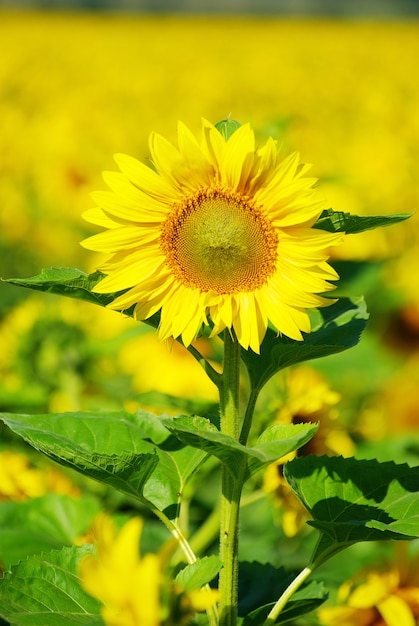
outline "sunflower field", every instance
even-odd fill
[[[0,624],[15,626],[271,626],[286,623],[302,626],[414,626],[419,623],[419,245],[419,93],[419,23],[415,21],[302,19],[259,17],[1,11],[0,16],[0,255],[0,571]],[[276,244],[304,232],[298,255],[276,274],[282,290],[301,277],[295,266],[311,266],[301,293],[290,288],[283,316],[290,314],[298,328],[277,321],[256,280],[255,299],[223,298],[230,284],[213,257],[207,281],[224,281],[212,302],[204,288],[204,314],[187,291],[173,292],[180,273],[167,287],[168,299],[159,301],[163,288],[157,281],[148,308],[129,309],[140,298],[124,296],[138,274],[148,280],[146,254],[138,271],[108,235],[97,235],[101,229],[123,224],[125,249],[136,222],[130,220],[131,200],[121,201],[134,162],[113,155],[129,155],[146,165],[167,166],[181,226],[169,223],[165,254],[197,201],[220,212],[205,225],[209,238],[232,205],[251,209],[256,231],[263,220],[245,195],[228,192],[227,149],[235,143],[258,155],[236,167],[240,181],[258,170],[255,197],[265,197],[274,215],[279,199],[261,176],[293,177],[292,208],[302,196],[304,220],[282,223]],[[179,121],[179,151],[190,165],[201,132],[209,138],[198,154],[208,171],[218,167],[223,185],[182,205],[178,163],[162,137],[177,146]],[[223,429],[223,418],[237,409],[239,400],[246,408],[241,434]],[[197,191],[206,175],[192,166],[183,183]],[[336,285],[330,307],[321,308],[330,279]],[[302,163],[310,163],[314,184],[301,182]],[[152,242],[158,218],[142,218]],[[262,239],[255,258],[272,264]],[[313,188],[323,203],[317,213],[310,195]],[[122,304],[112,306],[111,292],[121,292]],[[146,194],[131,178],[130,194]],[[103,252],[116,252],[113,260],[103,267]],[[181,317],[185,310],[197,323],[197,330]],[[109,275],[98,288],[97,269]],[[254,151],[250,126],[263,153]],[[172,269],[184,249],[169,257]],[[294,161],[280,161],[297,152]]]

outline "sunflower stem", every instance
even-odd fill
[[[273,626],[277,620],[283,609],[291,597],[304,582],[313,571],[313,567],[306,567],[296,577],[282,594],[271,610],[262,626]]]
[[[244,466],[234,476],[228,467],[222,464],[222,488],[220,514],[220,558],[223,564],[219,580],[220,603],[219,607],[220,617],[220,626],[236,626],[237,622],[238,588],[238,534],[240,501],[244,478]],[[240,346],[233,331],[226,330],[224,334],[224,365],[221,383],[219,387],[220,395],[221,432],[233,438],[238,442],[240,433],[239,424],[239,385],[240,363]]]
[[[190,353],[202,367],[209,378],[218,388],[221,383],[221,376],[194,346],[190,345],[186,348]]]
[[[156,508],[154,507],[150,510],[152,510],[163,523],[175,539],[180,547],[189,565],[193,564],[198,560],[192,548],[179,527],[171,520]],[[217,626],[219,622],[218,617],[218,610],[216,606],[211,606],[206,610],[209,623],[209,626]],[[209,589],[209,585],[205,585],[205,588]]]
[[[150,505],[150,510],[160,519],[172,535],[186,558],[188,564],[192,564],[196,562],[197,558],[190,545],[188,541],[182,532],[177,523],[168,518],[167,516],[156,507]]]
[[[249,397],[244,417],[241,431],[239,440],[242,445],[246,445],[250,431],[252,423],[253,415],[257,399],[258,399],[260,389],[252,388]]]

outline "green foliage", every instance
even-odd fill
[[[359,341],[368,320],[368,313],[363,298],[342,298],[330,306],[312,312],[312,332],[304,337],[304,341],[299,342],[283,336],[278,336],[272,329],[268,329],[261,347],[260,356],[251,351],[241,350],[241,357],[247,368],[252,387],[259,390],[275,373],[289,366],[310,360],[336,354],[356,345]]]
[[[419,467],[410,467],[406,464],[399,465],[393,462],[379,462],[375,460],[361,460],[353,458],[318,456],[312,455],[290,461],[284,468],[284,475],[294,492],[314,518],[308,523],[320,531],[320,538],[313,557],[313,562],[319,564],[343,549],[357,542],[390,539],[406,540],[419,537]]]
[[[239,419],[239,394],[239,358],[247,369],[250,386],[240,441],[228,434],[238,429],[219,431],[213,405],[174,399],[170,405],[180,411],[210,416],[211,420],[197,415],[157,416],[142,410],[135,413],[93,411],[35,415],[4,413],[0,417],[14,433],[54,461],[71,468],[134,499],[156,514],[177,540],[182,556],[170,549],[175,581],[187,592],[212,582],[219,575],[219,585],[224,594],[221,612],[229,605],[226,623],[236,624],[231,607],[236,605],[234,582],[238,558],[237,537],[241,490],[247,480],[249,493],[256,483],[255,473],[308,443],[317,431],[318,423],[271,424],[250,446],[239,442],[247,439],[257,395],[271,377],[288,366],[337,354],[357,345],[369,319],[364,299],[342,297],[329,306],[309,312],[312,328],[302,341],[289,340],[269,327],[258,354],[241,348],[230,334],[223,338],[230,351],[220,375],[192,346],[190,350],[222,393],[222,412],[229,402],[229,419]],[[313,519],[308,523],[320,533],[310,567],[304,568],[298,577],[270,564],[243,563],[240,570],[239,611],[242,626],[261,626],[271,613],[270,624],[286,623],[318,607],[328,595],[320,582],[303,583],[306,573],[353,543],[389,539],[410,539],[419,537],[419,468],[392,462],[310,456],[296,459],[283,466],[286,479]],[[11,568],[0,583],[0,616],[15,626],[102,626],[98,603],[83,591],[77,578],[78,559],[91,552],[91,546],[68,547],[87,530],[100,507],[96,498],[85,496],[78,500],[52,493],[29,502],[0,502],[0,550],[4,565]],[[103,276],[99,271],[90,274],[71,268],[43,270],[37,277],[8,279],[11,284],[107,306],[121,293],[95,294],[94,289]],[[211,546],[212,517],[199,527],[196,509],[198,497],[193,491],[195,483],[206,486],[207,478],[221,466],[220,556],[195,556],[190,545]],[[324,211],[313,228],[351,234],[401,222],[411,215],[357,216],[331,210]],[[350,265],[340,262],[346,274],[337,293],[342,294],[356,285],[360,292],[376,283],[378,264],[366,275],[366,264]],[[229,118],[215,125],[225,139],[229,139],[241,124]],[[151,392],[140,400],[162,406],[169,398]],[[218,624],[210,611],[207,618],[194,616],[192,624]],[[189,517],[198,528],[189,545],[187,539]],[[158,312],[145,322],[156,329],[160,320]],[[132,317],[133,307],[123,312]],[[283,537],[278,529],[278,544]],[[189,565],[182,566],[185,556]],[[70,344],[78,337],[71,335]]]
[[[39,275],[27,278],[7,278],[5,282],[35,290],[53,293],[86,301],[103,306],[106,306],[114,298],[108,294],[96,294],[92,292],[93,288],[104,275],[100,272],[95,272],[90,275],[80,270],[73,268],[52,268],[48,269],[43,269]]]
[[[50,415],[30,415],[4,414],[0,416],[7,425],[35,448],[41,451],[55,461],[111,486],[166,514],[170,518],[177,517],[179,500],[187,481],[206,456],[206,452],[181,445],[164,427],[158,417],[144,411],[140,411],[133,415],[123,412],[97,414],[76,412]]]
[[[100,510],[100,504],[98,500],[90,496],[76,498],[53,493],[48,493],[41,497],[33,498],[23,502],[7,501],[0,503],[0,552],[3,563],[6,568],[24,559],[29,555],[73,545],[78,537],[87,532],[91,525],[95,516]]]
[[[88,274],[80,270],[73,268],[52,268],[48,269],[43,269],[39,275],[27,278],[9,278],[5,282],[37,291],[47,292],[80,300],[105,307],[113,301],[122,292],[102,294],[96,293],[93,290],[95,286],[100,280],[104,278],[104,274],[98,271]],[[155,314],[144,322],[151,326],[157,328],[159,321],[159,314]],[[133,307],[123,312],[129,316],[133,316]]]
[[[103,622],[99,615],[100,604],[90,596],[81,588],[77,574],[79,560],[92,552],[92,546],[85,545],[80,547],[72,547],[28,557],[26,561],[12,567],[5,575],[0,585],[0,615],[14,626],[84,626],[103,626]]]
[[[327,593],[322,582],[312,581],[296,591],[278,618],[271,624],[279,624],[286,623],[293,619],[300,617],[320,606],[327,598]],[[244,618],[242,626],[261,626],[264,622],[273,606],[274,602],[267,604],[259,605],[258,608],[248,613]],[[290,576],[283,578],[281,587],[277,591],[277,595],[281,594],[292,580]]]
[[[266,617],[275,600],[282,594],[294,577],[285,571],[283,567],[275,567],[269,563],[252,562],[240,562],[239,603],[239,614],[245,618],[243,624],[254,626],[262,623]],[[314,581],[303,586],[293,599],[294,603],[288,607],[293,615],[302,615],[322,603],[328,597],[323,584]],[[290,618],[289,612],[286,619]]]
[[[178,418],[163,418],[164,425],[172,432],[186,445],[202,449],[219,459],[229,470],[233,476],[241,471],[242,467],[246,465],[245,480],[249,478],[257,471],[268,464],[276,461],[283,456],[301,447],[311,439],[317,430],[317,425],[313,424],[282,425],[278,424],[269,426],[260,437],[254,446],[244,446],[233,438],[221,433],[210,421],[199,417],[180,417]]]
[[[242,124],[236,120],[228,118],[219,122],[214,125],[220,133],[224,138],[227,141],[231,136]]]
[[[319,229],[331,232],[343,232],[347,234],[355,234],[385,226],[390,226],[408,219],[414,214],[406,213],[392,215],[372,216],[358,216],[330,209],[323,211],[319,218],[313,227]]]
[[[222,566],[220,559],[216,555],[211,555],[198,560],[194,564],[188,565],[178,572],[176,576],[175,581],[182,586],[186,592],[198,589],[210,582],[216,577]]]

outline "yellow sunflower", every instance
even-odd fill
[[[99,206],[85,213],[86,220],[109,229],[82,242],[86,248],[112,255],[100,269],[107,275],[94,289],[99,293],[125,291],[110,304],[111,309],[124,310],[135,304],[135,318],[145,320],[160,310],[159,338],[180,337],[186,346],[194,341],[203,325],[213,324],[212,337],[225,329],[233,329],[241,346],[259,352],[269,321],[278,332],[296,340],[302,340],[302,332],[310,332],[310,324],[306,309],[330,304],[331,300],[318,295],[334,288],[328,281],[338,279],[337,273],[327,264],[328,247],[339,244],[343,236],[312,228],[325,206],[313,188],[316,179],[304,176],[310,166],[301,164],[297,153],[280,160],[275,140],[270,137],[262,147],[256,147],[254,133],[249,124],[241,125],[227,140],[215,126],[203,119],[201,139],[197,139],[182,122],[178,127],[178,149],[157,133],[150,136],[150,146],[153,168],[125,155],[114,156],[121,173],[104,173],[104,179],[111,190],[93,194]]]
[[[317,612],[321,626],[417,626],[419,622],[419,580],[418,569],[419,561],[418,557],[410,558],[406,546],[399,546],[394,560],[383,569],[372,569],[368,571],[360,571],[353,579],[346,582],[338,589],[338,605],[321,608]]]
[[[142,556],[139,552],[140,539],[144,525],[142,518],[131,518],[119,531],[110,517],[103,513],[97,517],[92,530],[92,535],[96,542],[96,553],[84,557],[79,564],[79,573],[82,586],[92,596],[102,603],[101,615],[106,626],[160,626],[164,624],[189,624],[191,618],[195,613],[204,611],[214,606],[218,599],[218,590],[205,588],[186,591],[182,585],[171,578],[166,566],[166,560],[171,550],[170,546],[163,547],[159,553],[147,553]]]

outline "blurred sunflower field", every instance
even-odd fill
[[[79,241],[98,232],[80,217],[92,204],[90,192],[104,187],[100,172],[115,169],[113,153],[125,153],[147,162],[149,133],[155,131],[174,141],[178,119],[197,132],[202,116],[214,123],[227,117],[251,123],[260,142],[274,136],[286,154],[298,150],[304,162],[311,162],[323,196],[335,210],[366,216],[416,212],[419,205],[419,23],[415,21],[375,21],[212,16],[139,15],[1,11],[0,16],[0,235],[1,275],[4,279],[32,276],[49,267],[77,267],[93,273],[100,259],[80,246]],[[288,369],[272,378],[259,400],[255,417],[260,425],[320,422],[318,434],[299,451],[419,465],[419,221],[415,214],[407,222],[345,238],[345,243],[332,251],[332,263],[340,275],[336,295],[365,296],[370,318],[360,344],[348,351]],[[148,410],[173,415],[189,413],[217,417],[217,390],[191,355],[175,342],[159,342],[151,328],[120,314],[79,301],[28,291],[4,282],[0,284],[0,406],[3,413],[44,414],[83,410]],[[164,563],[168,533],[147,509],[128,496],[52,463],[2,425],[0,432],[0,564],[5,571],[28,557],[65,546],[89,545],[95,532],[103,544],[134,514],[143,517],[144,525],[129,532],[145,553],[157,552]],[[299,625],[410,626],[419,623],[418,542],[413,540],[407,548],[379,543],[355,544],[344,556],[325,564],[317,576],[330,587],[329,598],[319,611],[293,621]],[[247,586],[253,561],[299,570],[314,542],[305,511],[284,480],[281,461],[253,478],[243,498],[240,557],[244,562],[242,614],[263,598],[263,589]],[[193,549],[199,554],[214,549],[218,530],[214,506],[218,496],[218,469],[212,464],[193,486],[187,511]],[[180,587],[167,592],[167,604],[176,604],[179,624],[188,624],[193,607],[210,605]],[[220,340],[198,339],[199,350],[218,369],[221,357]],[[141,625],[169,624],[168,617],[154,623],[144,614]],[[157,576],[150,562],[144,579]],[[12,625],[36,624],[16,618]],[[146,568],[145,556],[137,567]]]

